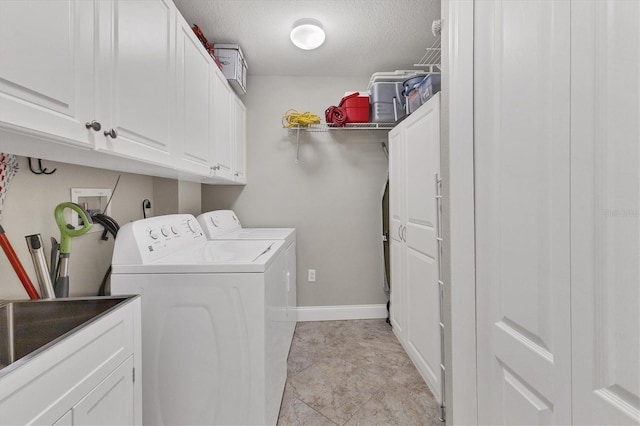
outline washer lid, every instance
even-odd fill
[[[126,273],[141,274],[163,273],[168,274],[203,273],[229,273],[252,272],[265,272],[284,245],[284,240],[217,240],[215,241],[208,241],[198,246],[176,252],[170,255],[161,258],[151,263],[134,265],[112,265],[112,274],[118,274]]]
[[[289,243],[295,241],[296,237],[296,228],[244,228],[239,230],[215,237],[214,240],[285,240]]]

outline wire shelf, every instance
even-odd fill
[[[289,128],[292,130],[301,130],[309,132],[325,132],[337,130],[390,130],[397,124],[393,123],[348,123],[343,126],[339,126],[332,124],[322,123],[306,126],[297,126]]]
[[[331,124],[321,123],[307,126],[298,126],[288,127],[289,130],[296,131],[296,164],[299,160],[300,131],[313,132],[321,132],[338,131],[351,130],[349,131],[358,130],[391,130],[397,124],[393,123],[348,123],[343,126],[338,126]]]

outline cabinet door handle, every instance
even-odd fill
[[[234,176],[238,177],[239,176],[239,172],[236,171],[234,174]]]
[[[98,121],[92,120],[91,122],[87,122],[86,121],[85,126],[87,129],[91,129],[95,131],[100,131],[101,129],[101,125]]]
[[[115,139],[119,136],[118,135],[117,131],[113,128],[108,131],[104,131],[104,135],[113,138],[111,139]]]
[[[402,225],[400,225],[398,229],[398,236],[401,242],[402,240],[403,242],[402,233]]]
[[[403,230],[402,233],[403,237],[403,241],[405,242],[407,241],[406,238],[406,230],[407,230],[406,226],[403,226]]]

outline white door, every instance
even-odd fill
[[[177,154],[181,159],[180,167],[185,170],[208,176],[210,172],[209,160],[211,155],[212,143],[210,120],[212,116],[210,89],[213,61],[182,16],[177,16],[177,81],[178,103],[177,109],[179,118],[177,132],[178,136],[174,142],[174,147]]]
[[[105,121],[104,131],[115,131],[114,135],[101,138],[98,148],[131,158],[144,158],[153,163],[170,164],[169,146],[172,136],[172,127],[175,123],[175,15],[176,11],[171,0],[146,1],[142,0],[114,0],[95,3],[99,6],[100,62],[96,70],[99,82],[98,95],[98,115]]]
[[[233,94],[224,76],[216,70],[214,70],[212,79],[213,79],[213,134],[214,139],[212,164],[214,168],[213,175],[232,181],[233,179],[233,141],[232,134],[233,130],[232,123],[232,113],[234,110]]]
[[[405,175],[405,228],[403,235],[406,246],[406,268],[405,283],[406,287],[407,329],[406,341],[408,353],[433,392],[437,400],[441,402],[441,371],[440,296],[438,281],[438,247],[436,237],[436,176],[440,171],[440,133],[439,129],[440,111],[439,95],[436,95],[404,121],[405,151],[404,155]]]
[[[403,233],[404,197],[405,193],[404,184],[405,171],[404,166],[404,141],[405,135],[402,124],[389,131],[389,186],[390,202],[389,206],[390,264],[390,319],[393,330],[400,340],[404,340],[406,317],[406,288],[404,280],[405,272],[405,250]]]
[[[2,1],[0,3],[0,121],[5,126],[47,135],[88,146],[93,144],[94,131],[86,128],[85,123],[95,119],[93,103],[94,95],[93,74],[94,42],[94,3],[80,0],[71,0],[51,2],[33,1]]]
[[[240,183],[247,183],[246,170],[246,108],[240,99],[236,96],[232,96],[234,107],[234,135],[233,139],[235,146],[234,171],[234,181]]]
[[[572,2],[572,98],[571,261],[572,290],[573,402],[575,424],[603,425],[640,424],[640,115],[640,1],[595,1],[585,0]]]
[[[477,341],[478,355],[478,420],[480,424],[571,424],[570,231],[570,132],[570,3],[566,1],[475,1],[474,38],[474,60],[476,228]]]

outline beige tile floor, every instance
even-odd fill
[[[445,425],[438,420],[439,406],[385,320],[369,320],[306,322],[297,324],[288,360],[288,377],[277,425]]]

